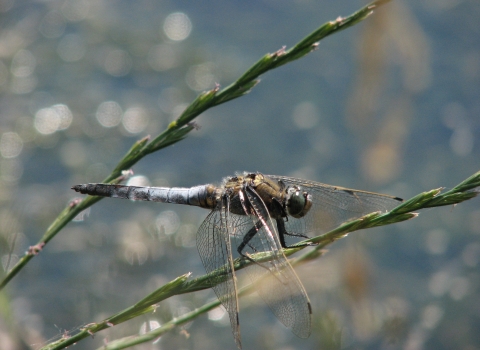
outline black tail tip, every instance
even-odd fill
[[[75,185],[70,188],[74,190],[77,192],[84,193],[84,191],[83,191],[85,186],[83,185]]]

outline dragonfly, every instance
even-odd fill
[[[129,186],[114,184],[85,184],[73,186],[74,191],[89,195],[196,206],[211,210],[199,228],[196,237],[197,248],[202,262],[211,281],[212,288],[229,315],[233,335],[238,349],[242,348],[240,332],[237,278],[234,267],[234,254],[247,261],[246,272],[258,293],[277,318],[297,336],[307,339],[311,332],[311,318],[312,310],[306,290],[282,250],[289,247],[285,241],[288,236],[306,238],[327,232],[342,223],[359,218],[367,214],[378,211],[384,212],[392,209],[402,202],[400,198],[382,194],[345,188],[291,177],[246,172],[235,176],[225,178],[220,186],[209,184],[187,188],[149,187]],[[255,259],[255,253],[268,253],[268,259]]]

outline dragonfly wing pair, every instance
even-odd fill
[[[217,270],[210,280],[213,290],[229,315],[233,335],[237,346],[241,349],[241,342],[238,312],[239,307],[238,305],[237,288],[233,262],[231,241],[225,232],[231,232],[235,227],[228,212],[229,203],[228,198],[224,198],[224,203],[219,203],[218,208],[212,211],[203,222],[197,233],[197,247],[203,265],[207,273],[211,273]]]
[[[382,194],[333,186],[317,182],[290,177],[271,175],[264,175],[267,177],[285,184],[285,186],[297,186],[307,193],[311,195],[312,205],[307,215],[298,219],[291,217],[285,222],[286,231],[292,235],[296,235],[313,237],[329,231],[337,227],[342,223],[359,218],[367,214],[377,211],[386,212],[396,207],[402,202],[401,198],[391,196]]]
[[[237,283],[233,265],[232,243],[239,253],[246,256],[261,252],[270,255],[268,261],[262,262],[251,262],[246,268],[247,274],[261,297],[280,321],[298,336],[304,338],[310,336],[311,322],[311,309],[309,299],[303,286],[284,254],[279,240],[275,221],[271,218],[263,200],[252,187],[246,186],[236,194],[249,215],[238,215],[230,212],[231,196],[224,194],[218,203],[218,207],[211,212],[199,228],[197,235],[197,247],[203,264],[207,273],[216,272],[211,281],[216,294],[229,315],[233,334],[238,347],[241,348],[241,343],[238,312]]]

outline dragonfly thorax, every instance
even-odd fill
[[[295,218],[300,218],[306,215],[310,209],[312,205],[312,200],[311,195],[306,192],[302,192],[300,186],[291,186],[287,188],[286,205],[288,214]]]

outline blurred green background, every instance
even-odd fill
[[[58,213],[77,195],[69,189],[74,184],[101,181],[136,140],[162,131],[200,92],[219,84],[226,87],[263,54],[291,46],[326,21],[352,13],[366,3],[358,1],[239,1],[71,0],[29,1],[1,0],[0,7],[0,253],[3,270],[11,268],[30,246],[36,244]],[[363,23],[324,40],[316,52],[263,76],[260,84],[248,95],[205,112],[196,121],[200,128],[178,144],[146,157],[133,167],[137,181],[155,186],[188,186],[220,182],[222,178],[243,170],[298,177],[346,187],[387,193],[405,198],[435,187],[452,187],[480,169],[480,6],[473,0],[397,0],[380,9]],[[297,269],[313,304],[313,330],[310,339],[299,339],[277,321],[256,294],[241,300],[240,320],[244,349],[480,349],[480,201],[475,199],[455,207],[431,209],[409,222],[355,233],[331,246],[328,255]],[[0,349],[36,349],[53,337],[59,337],[81,325],[99,321],[127,307],[171,279],[190,271],[195,277],[205,273],[195,247],[195,232],[207,214],[204,209],[105,199],[57,235],[0,294]],[[135,349],[235,349],[227,315],[218,310],[162,337],[156,344],[146,344]],[[214,298],[212,290],[168,299],[156,312],[100,333],[77,344],[74,349],[92,349],[117,338],[141,332],[147,322],[161,324]]]

